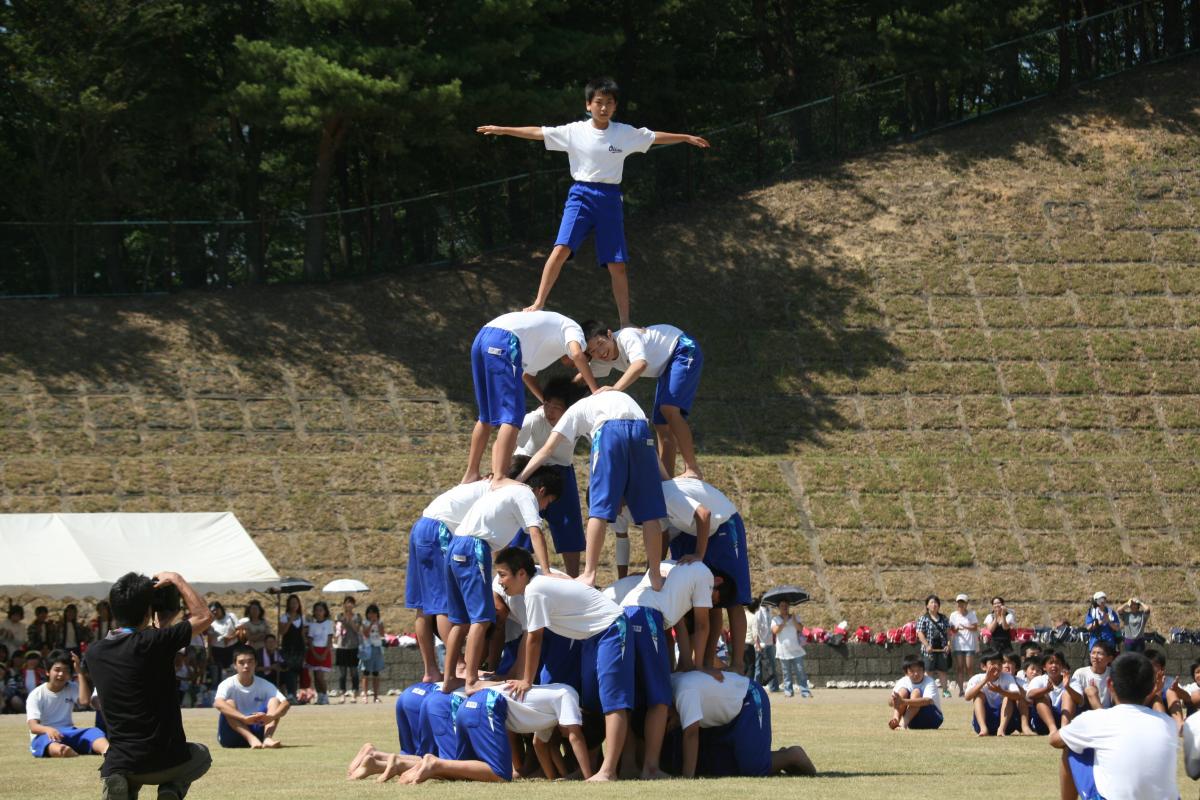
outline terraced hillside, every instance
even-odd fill
[[[1200,64],[1194,58],[1095,86],[1077,96],[822,169],[630,225],[636,319],[680,323],[702,342],[708,361],[693,423],[711,480],[738,499],[749,523],[758,586],[795,581],[815,593],[806,619],[881,626],[912,618],[926,592],[1005,595],[1024,624],[1082,615],[1084,598],[1098,587],[1119,598],[1135,592],[1154,606],[1159,627],[1196,623],[1200,537],[1200,143]],[[466,352],[480,323],[528,301],[541,266],[539,246],[476,263],[349,284],[126,299],[5,302],[0,310],[0,511],[234,510],[281,573],[307,577],[360,576],[400,628],[407,528],[430,497],[460,477],[473,410]],[[583,252],[555,291],[557,308],[580,319],[610,313],[607,278]]]

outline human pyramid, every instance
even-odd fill
[[[698,341],[674,325],[631,326],[620,183],[625,156],[677,141],[708,148],[702,137],[638,129],[613,121],[618,89],[609,78],[589,82],[584,95],[591,119],[557,127],[479,127],[479,133],[543,140],[547,149],[567,152],[574,183],[533,305],[488,321],[473,340],[471,362],[478,412],[463,481],[432,501],[411,529],[405,605],[414,610],[424,678],[405,689],[395,704],[401,751],[389,754],[365,743],[348,768],[348,777],[418,783],[432,778],[505,782],[523,776],[607,781],[630,777],[814,774],[812,763],[799,746],[771,751],[770,701],[761,686],[743,676],[746,617],[752,591],[745,528],[734,504],[701,476],[687,420],[705,361]],[[609,270],[621,324],[615,332],[597,320],[580,324],[544,307],[563,265],[594,230],[598,263]],[[594,585],[608,524],[617,522],[616,561],[619,580],[602,592]],[[584,527],[572,455],[581,435],[591,439],[587,519]],[[658,380],[651,419],[625,390],[641,376]],[[640,525],[648,569],[630,576],[629,524]],[[731,633],[729,671],[717,670],[716,656],[723,609],[728,612]],[[578,372],[539,384],[536,376],[559,360]],[[495,428],[490,477],[481,473],[481,460]],[[552,567],[543,517],[564,569]],[[436,659],[435,632],[446,644],[444,672]],[[526,415],[525,388],[539,400],[540,408]],[[596,383],[615,369],[623,375],[610,387]],[[678,455],[685,471],[673,478]]]

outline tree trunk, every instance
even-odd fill
[[[344,150],[339,150],[335,158],[338,177],[338,196],[339,214],[337,218],[339,250],[343,274],[354,274],[353,233],[354,219],[346,216],[345,209],[352,207],[349,190],[348,161]]]
[[[349,124],[341,115],[336,115],[324,123],[319,144],[317,165],[310,186],[306,212],[309,218],[305,220],[305,245],[303,267],[305,280],[317,281],[325,278],[324,259],[324,239],[325,219],[324,215],[327,205],[328,191],[331,182],[336,155],[345,137]]]
[[[1185,34],[1183,20],[1183,11],[1182,0],[1164,0],[1163,7],[1163,41],[1167,54],[1173,55],[1183,51],[1185,42]],[[1200,7],[1193,9],[1193,15],[1200,15]]]
[[[1072,82],[1073,63],[1072,59],[1073,53],[1070,31],[1067,27],[1071,19],[1071,0],[1059,0],[1059,29],[1057,33],[1059,62],[1059,68],[1057,82],[1057,89],[1060,94],[1065,92],[1070,86]]]

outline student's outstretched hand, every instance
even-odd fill
[[[480,133],[486,135],[502,135],[501,126],[491,125],[481,125],[476,128],[477,133]]]
[[[686,143],[701,148],[709,148],[710,144],[707,140],[699,136],[692,135],[688,135],[682,140]]]

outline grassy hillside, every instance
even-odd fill
[[[1136,593],[1154,606],[1159,627],[1195,623],[1200,539],[1200,103],[1200,62],[1192,59],[1099,84],[1077,95],[859,159],[783,177],[769,186],[629,225],[635,319],[672,322],[689,330],[706,350],[707,364],[693,423],[711,480],[738,500],[748,521],[758,584],[798,582],[815,593],[808,620],[884,626],[913,617],[925,593],[1004,594],[1024,624],[1083,614],[1084,599],[1100,587],[1116,598]],[[473,411],[467,352],[480,324],[531,299],[545,248],[539,245],[467,265],[336,285],[130,299],[8,302],[0,306],[0,511],[234,510],[280,572],[314,579],[353,575],[368,581],[393,624],[400,622],[407,528],[429,498],[460,478]],[[588,251],[569,265],[552,301],[577,319],[612,313],[607,281]]]

